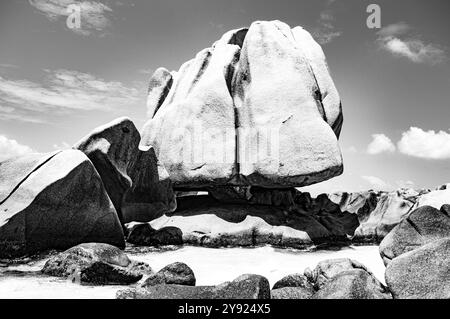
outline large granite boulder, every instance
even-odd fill
[[[309,212],[300,208],[288,208],[265,205],[224,204],[207,195],[191,196],[183,197],[178,199],[178,208],[174,213],[165,215],[150,222],[152,228],[158,230],[167,227],[176,227],[181,231],[183,243],[211,247],[238,246],[252,246],[266,244],[283,247],[303,248],[314,245],[325,244],[348,244],[348,237],[357,225],[356,215],[346,213],[330,213],[325,211]],[[146,239],[141,236],[134,236],[132,231],[129,236],[144,243]]]
[[[158,69],[150,83],[148,102],[148,113],[152,116],[143,128],[142,149],[153,147],[159,160],[166,168],[176,188],[192,189],[221,185],[253,185],[267,187],[286,187],[310,185],[340,175],[343,170],[341,153],[337,141],[341,129],[343,116],[339,95],[330,76],[322,49],[313,39],[309,33],[300,27],[292,28],[279,21],[256,21],[248,28],[229,31],[211,47],[200,51],[195,58],[183,64],[178,72],[171,73],[164,69]]]
[[[182,285],[195,286],[196,280],[194,273],[190,267],[184,263],[180,262],[175,262],[164,267],[155,274],[148,277],[142,285],[144,287],[152,286],[160,284],[171,284]]]
[[[122,224],[132,221],[148,221],[165,213],[173,211],[176,207],[176,203],[170,180],[167,173],[157,160],[153,150],[141,151],[138,147],[141,139],[140,134],[131,120],[125,117],[121,117],[95,129],[75,144],[73,148],[83,151],[92,162],[100,175],[110,198],[113,202]]]
[[[390,262],[386,269],[385,276],[386,282],[395,299],[450,299],[450,237],[433,241],[414,250],[405,253],[397,257]]]
[[[415,210],[389,233],[380,244],[380,253],[386,265],[393,259],[403,254],[433,241],[447,237],[450,237],[450,205],[443,205],[440,210],[430,206],[422,206]]]
[[[163,284],[142,288],[135,288],[118,291],[116,297],[119,299],[270,299],[270,288],[268,280],[264,277],[258,275],[246,274],[241,276],[230,282],[226,282],[216,286],[200,286],[170,285]]]
[[[315,293],[312,299],[393,299],[387,288],[382,284],[370,273],[362,269],[355,269],[353,270],[347,270],[339,273],[330,280]]]
[[[107,244],[97,243],[84,243],[71,248],[50,258],[43,267],[42,272],[47,275],[68,278],[79,283],[85,283],[102,285],[105,284],[130,284],[139,281],[144,275],[151,274],[153,270],[146,264],[141,262],[131,261],[125,253],[116,247]]]
[[[123,232],[115,209],[106,191],[103,183],[97,171],[85,154],[76,150],[67,150],[44,154],[32,154],[10,159],[0,163],[0,258],[14,257],[49,249],[66,249],[78,244],[86,242],[101,242],[111,244],[123,248],[125,244]]]

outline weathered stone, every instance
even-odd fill
[[[436,240],[450,236],[450,218],[449,214],[450,209],[450,205],[444,205],[441,210],[428,206],[422,206],[415,210],[389,233],[380,244],[380,253],[386,265],[393,259],[400,255]]]
[[[126,254],[116,247],[107,244],[95,243],[85,243],[71,248],[50,258],[43,267],[42,272],[47,275],[69,278],[73,280],[81,283],[100,284],[128,284],[136,282],[142,278],[144,274],[151,274],[152,270],[146,263],[131,261]]]
[[[147,104],[147,116],[151,119],[163,103],[169,92],[173,82],[173,77],[171,73],[166,69],[161,67],[156,70],[152,76],[150,80],[148,91]]]
[[[153,149],[139,150],[140,134],[131,120],[123,117],[99,127],[94,130],[76,144],[74,148],[83,151],[93,163],[100,175],[107,191],[117,211],[122,224],[133,221],[148,221],[176,209],[176,202],[171,183],[165,170],[158,162],[154,153]]]
[[[373,275],[362,269],[354,269],[340,272],[328,281],[320,289],[311,299],[393,299],[386,287],[383,286]]]
[[[279,288],[271,290],[271,299],[308,299],[312,297],[314,293],[314,289],[309,289],[302,287],[282,287],[284,288]]]
[[[399,223],[412,211],[413,207],[420,195],[419,192],[409,189],[402,189],[392,192],[379,192],[371,191],[351,193],[338,193],[328,195],[329,199],[339,205],[342,212],[355,213],[358,217],[359,225],[356,229],[352,238],[352,242],[363,242],[378,243]]]
[[[75,150],[67,150],[46,154],[32,154],[8,160],[0,164],[0,257],[5,258],[19,256],[49,249],[65,249],[84,242],[104,242],[120,247],[125,245],[122,229],[115,209],[105,190],[104,185],[99,175],[89,159],[82,152]]]
[[[385,274],[386,282],[393,295],[394,299],[450,299],[450,237],[441,239],[433,241],[414,250],[405,253],[392,260],[388,265]]]
[[[340,273],[344,271],[350,270],[359,269],[363,270],[371,274],[365,266],[357,261],[346,258],[342,258],[340,259],[329,259],[319,262],[315,269],[311,271],[309,268],[305,269],[304,274],[308,279],[309,282],[313,285],[316,290],[320,290],[325,284]]]
[[[94,165],[102,180],[108,194],[118,214],[120,220],[123,224],[122,210],[122,203],[125,192],[131,187],[132,182],[127,173],[129,165],[132,160],[136,155],[140,139],[140,135],[132,121],[127,118],[119,118],[95,129],[73,146],[74,149],[80,150],[87,155]]]
[[[195,286],[196,280],[194,273],[191,268],[187,265],[181,262],[176,262],[166,266],[159,271],[155,274],[151,276],[146,279],[142,286],[145,287],[152,286],[160,284],[173,284],[180,285]]]
[[[312,289],[313,287],[311,283],[310,283],[305,275],[301,274],[290,274],[277,281],[272,288],[273,290],[286,287],[302,287],[308,289]]]

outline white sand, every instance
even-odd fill
[[[147,262],[156,271],[170,263],[178,261],[188,264],[193,270],[197,279],[197,285],[213,285],[232,280],[242,274],[247,273],[259,274],[267,277],[271,285],[284,276],[293,273],[302,273],[304,269],[308,267],[312,269],[322,260],[336,258],[349,258],[357,260],[367,266],[380,281],[384,283],[384,272],[385,268],[378,252],[378,246],[363,246],[349,247],[334,251],[325,250],[310,252],[282,249],[276,249],[268,246],[255,248],[227,248],[217,249],[187,246],[180,249],[171,251],[129,254],[131,258]],[[0,274],[0,298],[114,298],[116,291],[126,286],[105,286],[99,287],[83,286],[56,278],[39,275],[4,275]],[[15,267],[8,267],[9,270],[34,271],[39,270],[46,260],[42,260],[30,265]]]

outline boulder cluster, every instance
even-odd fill
[[[150,81],[147,104],[149,117],[140,134],[130,118],[120,118],[95,129],[69,149],[45,154],[28,154],[0,162],[0,259],[22,257],[53,249],[65,251],[50,258],[42,270],[44,274],[63,277],[89,284],[134,284],[138,286],[118,292],[118,298],[393,298],[449,298],[450,217],[450,190],[443,186],[436,191],[404,189],[391,192],[368,192],[323,194],[315,198],[295,188],[324,181],[342,173],[343,163],[338,141],[343,121],[341,101],[328,69],[323,50],[302,27],[291,28],[280,21],[259,21],[246,28],[229,31],[210,47],[201,51],[176,72],[161,68],[156,70]],[[366,267],[350,260],[325,261],[312,270],[282,278],[271,290],[265,277],[247,274],[217,286],[197,286],[193,271],[183,263],[170,264],[155,274],[149,265],[130,260],[122,250],[127,243],[135,246],[192,245],[215,247],[270,245],[297,248],[364,243],[380,244],[380,253],[386,265],[386,286],[379,282]]]

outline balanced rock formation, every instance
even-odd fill
[[[84,243],[69,249],[50,258],[43,267],[42,272],[47,275],[68,278],[79,283],[100,284],[98,285],[109,284],[130,284],[138,281],[145,275],[153,273],[151,269],[147,264],[141,262],[131,261],[125,253],[116,247],[107,244],[95,243]]]
[[[414,250],[405,253],[397,257],[390,262],[386,269],[385,276],[386,282],[395,299],[450,299],[450,237],[433,241]]]
[[[307,31],[300,27],[291,28],[286,24],[279,21],[256,21],[248,28],[229,31],[211,47],[200,51],[195,58],[183,64],[178,72],[170,72],[164,69],[158,69],[150,81],[148,100],[148,113],[151,117],[144,127],[140,149],[154,148],[155,152],[177,189],[193,189],[221,185],[252,185],[266,187],[286,187],[310,185],[340,175],[343,170],[342,158],[337,139],[340,133],[343,119],[340,99],[328,70],[323,51]]]
[[[395,258],[407,252],[411,251],[431,242],[444,238],[450,237],[450,205],[443,205],[440,210],[430,206],[422,206],[415,210],[389,233],[380,244],[380,253],[386,265]]]
[[[89,159],[82,152],[75,150],[67,150],[44,154],[32,154],[10,159],[0,163],[0,258],[14,257],[49,249],[66,249],[84,242],[103,242],[123,248],[125,245],[123,232],[115,209],[106,191],[101,178]]]
[[[127,289],[118,291],[116,295],[117,299],[270,299],[270,288],[268,280],[264,276],[250,274],[246,274],[241,276],[230,282],[226,282],[216,286],[199,286],[171,285],[161,284],[152,286]]]
[[[158,163],[153,150],[143,151],[139,150],[140,134],[131,120],[125,117],[121,117],[95,129],[75,144],[73,148],[81,150],[87,155],[94,165],[101,177],[108,194],[114,205],[122,223],[133,221],[148,221],[165,213],[173,211],[176,207],[175,199],[168,175],[162,166]]]

